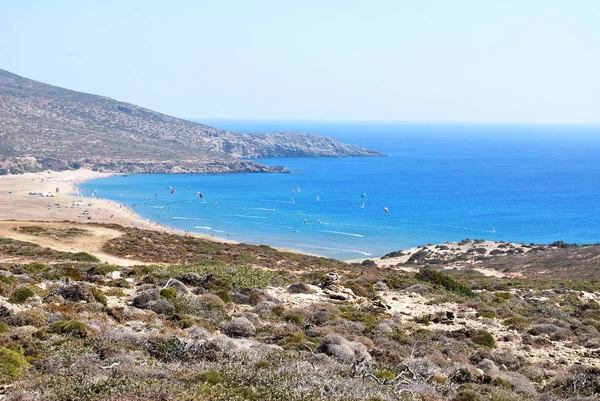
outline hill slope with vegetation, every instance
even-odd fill
[[[242,159],[267,157],[364,156],[381,156],[380,153],[319,136],[294,133],[246,134],[222,130],[169,116],[137,106],[105,97],[73,91],[42,83],[0,69],[0,174],[72,169],[83,167],[110,172],[132,173],[211,172],[247,172],[277,171],[281,168],[268,167]]]
[[[599,248],[548,247],[538,265],[547,265],[547,275],[526,274],[534,262],[520,263],[521,251],[503,255],[503,266],[513,257],[521,275],[480,267],[481,262],[460,256],[447,263],[421,264],[426,258],[377,267],[372,261],[354,264],[245,244],[221,244],[196,238],[111,225],[9,222],[19,239],[0,237],[0,384],[6,400],[145,400],[150,393],[155,400],[466,400],[593,400],[600,396],[600,278],[595,270],[584,281],[562,269],[572,263],[591,263],[600,256]],[[92,243],[101,229],[107,239],[93,252],[83,252],[77,244]],[[128,266],[101,263],[99,258],[106,254],[129,261]],[[553,266],[558,266],[560,275],[552,276]],[[69,244],[73,252],[59,251]],[[507,244],[507,251],[521,245]],[[467,245],[482,248],[482,243]]]

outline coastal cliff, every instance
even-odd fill
[[[242,159],[272,157],[319,157],[382,156],[381,153],[314,135],[295,133],[244,134],[219,129],[162,114],[154,111],[106,97],[78,92],[42,83],[0,69],[0,174],[88,168],[110,172],[131,173],[195,173],[218,172],[268,172],[283,171],[281,167],[266,166]]]

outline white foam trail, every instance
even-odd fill
[[[231,216],[247,218],[260,219],[265,219],[268,217],[264,216],[258,216],[244,215],[234,214]]]
[[[294,204],[295,202],[288,201],[274,200],[265,200],[265,202],[283,203],[290,204]]]
[[[151,208],[156,208],[161,209],[165,207],[162,206],[147,206]]]
[[[426,226],[427,226],[456,229],[488,233],[495,233],[491,230],[486,230],[469,227],[445,225],[441,224],[419,222],[415,221],[405,220],[398,220],[398,222]],[[328,224],[340,226],[353,227],[360,227],[381,229],[398,230],[407,230],[407,227],[395,226],[381,226],[365,225],[345,223],[322,223],[324,224]]]
[[[357,237],[364,237],[363,235],[359,234],[351,233],[336,231],[331,231],[321,230],[320,232],[332,233],[342,235],[352,236]]]
[[[343,249],[335,248],[323,247],[307,245],[302,245],[305,247],[309,248],[327,250],[341,252],[347,252],[361,254],[365,256],[371,256],[371,253],[364,251],[357,250],[351,249]]]
[[[253,210],[270,211],[275,211],[275,209],[273,208],[244,208],[244,210]]]
[[[208,219],[199,218],[185,217],[175,216],[170,217],[173,219],[190,220],[207,221]]]
[[[211,228],[213,227],[203,226],[196,226],[195,224],[194,228],[209,230],[213,229]]]

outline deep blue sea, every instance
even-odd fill
[[[388,252],[417,245],[475,238],[531,243],[548,243],[558,240],[582,244],[600,242],[600,127],[549,125],[422,124],[398,123],[204,120],[203,124],[244,132],[296,131],[328,136],[342,141],[375,149],[389,155],[381,158],[305,158],[261,159],[261,163],[286,166],[292,174],[128,175],[93,180],[80,185],[85,195],[97,190],[97,196],[127,204],[143,217],[170,227],[246,242],[288,248],[340,259],[380,256]],[[197,191],[203,193],[203,199],[194,195]],[[176,190],[172,195],[169,186]]]

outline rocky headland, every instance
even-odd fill
[[[264,166],[244,159],[271,157],[319,157],[382,156],[381,153],[318,136],[298,133],[243,134],[219,129],[166,115],[134,105],[105,97],[73,91],[28,79],[0,69],[0,174],[88,168],[98,171],[122,173],[196,173],[219,172],[265,172],[282,171],[281,167]]]

